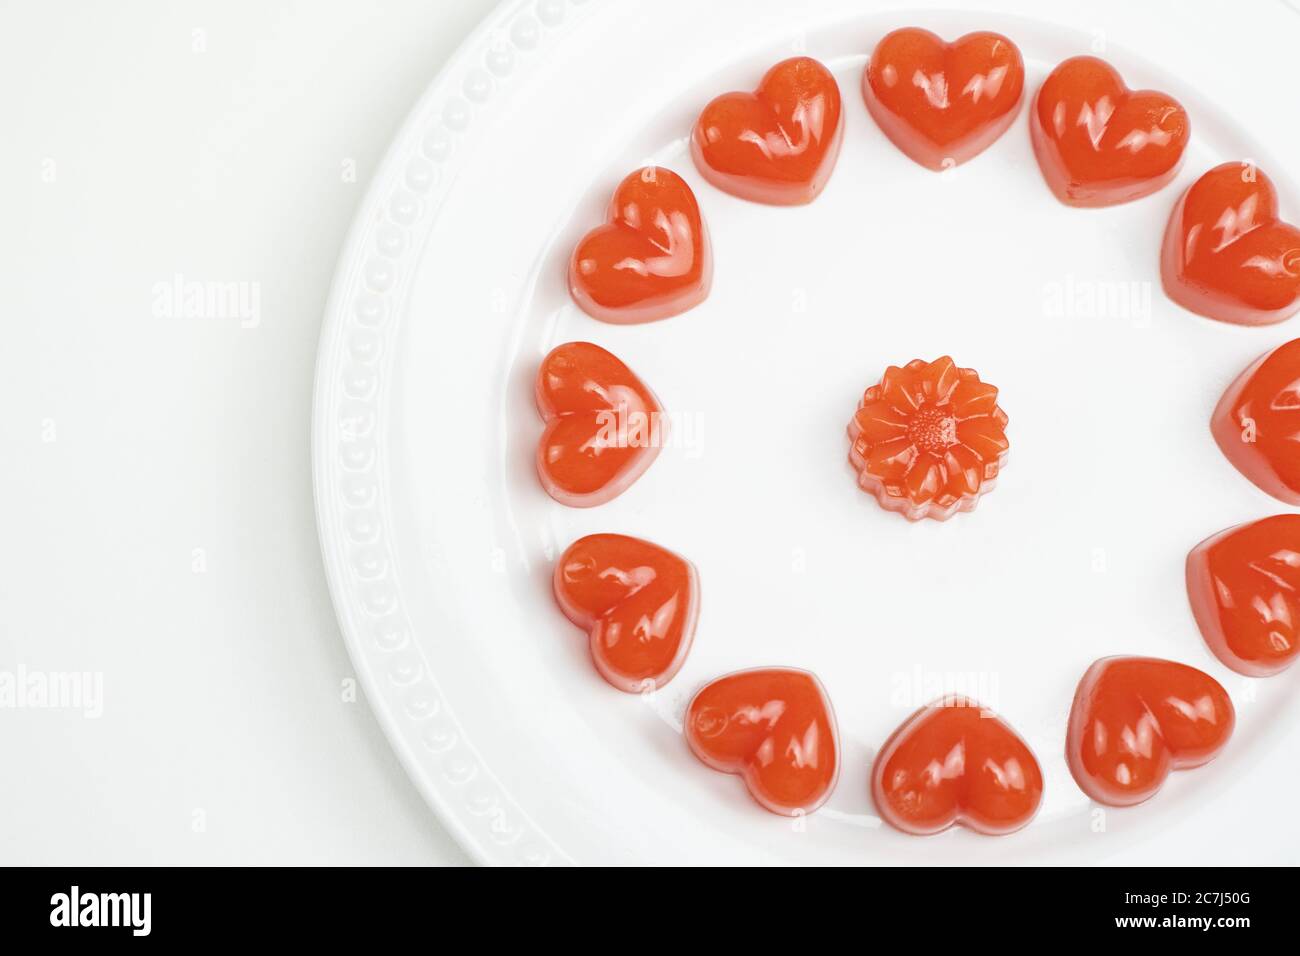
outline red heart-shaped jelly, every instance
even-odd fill
[[[786,667],[740,671],[715,680],[701,689],[688,706],[683,731],[693,753],[708,766],[723,772],[742,775],[753,798],[771,812],[787,815],[810,813],[823,804],[835,786],[839,767],[838,736],[831,704],[820,682],[811,673]]]
[[[609,501],[630,486],[653,462],[667,436],[668,422],[656,397],[628,367],[608,351],[588,342],[571,342],[556,347],[542,361],[536,381],[536,404],[546,426],[538,446],[536,465],[543,487],[556,501],[575,507],[588,507]]]
[[[1211,418],[1211,431],[1222,452],[1239,471],[1266,492],[1293,505],[1300,505],[1300,456],[1295,436],[1300,433],[1300,338],[1282,345],[1261,357],[1243,372],[1224,393]]]
[[[1197,767],[1211,760],[1229,739],[1235,722],[1234,709],[1224,688],[1208,674],[1181,663],[1153,658],[1113,657],[1097,660],[1081,679],[1070,711],[1066,747],[1067,761],[1079,787],[1096,802],[1117,806],[1135,805],[1155,795],[1171,771]]]
[[[618,187],[610,202],[606,222],[587,233],[576,247],[569,266],[569,286],[572,297],[583,310],[597,319],[618,324],[642,323],[670,317],[690,309],[707,298],[711,283],[712,259],[708,234],[693,192],[678,174],[660,167],[646,167],[629,174]]]
[[[1005,721],[965,697],[948,697],[935,702],[916,712],[891,735],[875,760],[872,775],[872,795],[878,811],[887,822],[905,832],[922,835],[938,833],[956,824],[990,835],[1008,834],[1028,824],[1039,808],[1043,787],[1042,771],[1031,749]]]
[[[1149,90],[1129,90],[1113,67],[1097,57],[1081,56],[1065,60],[1047,77],[1036,96],[1030,116],[1031,141],[1047,185],[1060,201],[1073,206],[1092,207],[1118,204],[1146,196],[1160,189],[1176,175],[1189,137],[1190,123],[1183,106],[1165,93]]]
[[[690,649],[699,609],[699,581],[693,564],[674,553],[640,538],[614,534],[593,534],[575,541],[559,558],[553,576],[553,592],[562,611],[573,623],[589,632],[591,657],[598,671],[611,685],[630,693],[663,686],[676,674]]]
[[[1163,240],[1161,272],[1165,293],[1175,302],[1193,312],[1225,322],[1248,325],[1264,325],[1282,321],[1300,309],[1300,229],[1279,219],[1277,192],[1267,175],[1249,163],[1227,163],[1209,170],[1184,193],[1173,210]]]
[[[1024,85],[1023,61],[1017,46],[1004,36],[989,32],[970,33],[949,44],[926,29],[906,28],[889,33],[876,45],[863,76],[862,91],[868,110],[886,136],[904,153],[927,168],[941,170],[965,162],[991,145],[1010,125],[1019,111]]]
[[[728,92],[712,100],[701,113],[692,134],[692,152],[697,168],[706,179],[719,188],[743,198],[771,204],[787,205],[808,203],[818,195],[832,172],[842,139],[843,121],[840,93],[834,77],[820,62],[808,57],[796,57],[779,62],[766,73],[754,92]]]
[[[1280,514],[1225,530],[1200,543],[1189,554],[1186,566],[1186,583],[1193,613],[1206,643],[1224,664],[1243,674],[1260,677],[1277,673],[1294,663],[1300,648],[1300,530],[1300,514]]]

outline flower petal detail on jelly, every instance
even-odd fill
[[[708,103],[697,120],[692,137],[692,156],[701,174],[716,187],[742,198],[770,204],[788,205],[809,203],[820,193],[833,170],[840,147],[844,123],[839,88],[834,78],[820,62],[808,57],[795,57],[776,64],[764,76],[754,92],[728,92]]]
[[[830,700],[818,679],[807,671],[785,668],[766,668],[736,672],[709,683],[690,701],[685,718],[684,735],[694,755],[713,769],[742,776],[752,797],[766,809],[785,816],[813,812],[825,802],[835,786],[839,770],[838,734]]]
[[[1172,301],[1197,314],[1233,324],[1264,325],[1282,321],[1300,310],[1300,229],[1278,218],[1278,197],[1272,181],[1260,170],[1249,163],[1227,163],[1209,170],[1184,193],[1173,210],[1163,240],[1161,271],[1163,287]]]
[[[602,321],[619,324],[644,323],[674,316],[699,304],[708,296],[712,275],[712,256],[708,233],[692,190],[678,174],[660,167],[646,167],[629,174],[615,191],[608,209],[606,222],[587,233],[576,247],[570,261],[568,282],[572,298],[585,312]]]
[[[692,643],[700,602],[698,575],[691,562],[659,546],[638,538],[614,534],[593,534],[575,541],[557,560],[553,577],[554,596],[562,611],[574,624],[588,632],[592,660],[600,674],[617,689],[633,693],[663,686],[679,671]]]
[[[1300,506],[1300,462],[1295,437],[1300,431],[1300,338],[1283,344],[1257,360],[1240,375],[1224,393],[1211,418],[1211,431],[1222,452],[1239,471],[1264,491],[1287,503]]]
[[[575,507],[588,507],[604,503],[622,493],[650,466],[667,438],[668,420],[654,394],[624,363],[603,348],[587,342],[571,342],[556,347],[542,361],[536,381],[536,404],[546,426],[539,442],[536,460],[537,473],[546,492],[560,503]]]
[[[926,517],[943,520],[960,511],[972,510],[980,496],[992,489],[1010,447],[1005,434],[1008,418],[996,403],[997,388],[980,381],[975,370],[957,367],[947,355],[931,363],[916,359],[901,367],[889,367],[879,383],[867,389],[849,425],[850,459],[863,489],[873,494],[882,506],[914,520]]]
[[[887,740],[873,766],[871,788],[879,815],[893,826],[910,834],[931,835],[958,824],[987,835],[1001,835],[1020,829],[1031,821],[1040,805],[1044,782],[1039,763],[1027,744],[1005,721],[966,697],[946,697],[913,713]]]
[[[967,161],[990,146],[1008,128],[1018,114],[1024,87],[1024,68],[1020,51],[1010,39],[993,32],[970,33],[949,44],[928,30],[904,27],[887,35],[877,45],[863,74],[862,93],[869,112],[886,136],[907,156],[929,169],[942,170]]]
[[[1069,717],[1066,747],[1067,761],[1079,787],[1096,802],[1116,806],[1130,806],[1146,800],[1157,792],[1170,772],[1200,766],[1214,758],[1230,738],[1235,722],[1235,711],[1225,689],[1208,674],[1184,664],[1155,658],[1113,657],[1098,660],[1087,671],[1078,686]]]
[[[1274,675],[1293,664],[1300,649],[1300,514],[1279,514],[1222,531],[1197,545],[1188,556],[1186,567],[1187,590],[1194,616],[1208,646],[1223,663],[1239,673],[1255,677]]]
[[[1074,206],[1092,207],[1113,205],[1144,197],[1162,188],[1176,175],[1189,138],[1190,124],[1184,108],[1168,94],[1151,90],[1129,90],[1113,67],[1097,57],[1081,56],[1065,60],[1054,69],[1039,89],[1029,116],[1032,145],[1047,185],[1061,202]]]

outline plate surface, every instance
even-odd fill
[[[1281,0],[1252,4],[1253,15],[1178,21],[1178,4],[1010,2],[938,11],[885,2],[572,2],[506,3],[471,37],[414,110],[372,185],[342,255],[322,334],[314,415],[315,489],[324,556],[342,629],[370,700],[414,781],[471,854],[488,863],[736,863],[1295,862],[1300,853],[1295,825],[1255,811],[1261,788],[1295,792],[1300,670],[1255,682],[1229,672],[1202,645],[1183,593],[1183,560],[1191,546],[1222,527],[1285,510],[1234,471],[1215,448],[1206,423],[1220,392],[1252,358],[1295,335],[1293,324],[1248,330],[1199,319],[1169,304],[1159,287],[1158,249],[1167,214],[1182,189],[1213,163],[1248,157],[1273,175],[1290,218],[1300,217],[1300,196],[1280,159],[1300,156],[1291,90],[1275,80],[1300,34],[1300,12]],[[1015,39],[1026,59],[1028,97],[1056,61],[1083,52],[1106,56],[1132,85],[1164,88],[1188,107],[1194,134],[1180,178],[1154,197],[1106,210],[1068,210],[1047,193],[1030,149],[1025,111],[996,145],[966,165],[938,175],[911,163],[880,134],[860,101],[860,74],[875,40],[902,25],[923,25],[947,37],[993,28]],[[972,513],[915,525],[884,511],[855,486],[844,429],[861,393],[889,365],[944,354],[1000,387],[1013,452],[997,487]],[[1240,712],[1235,741],[1212,766],[1173,777],[1150,804],[1126,811],[1095,809],[1071,781],[1061,750],[1073,685],[1096,657],[1122,653],[1170,657],[1203,668],[1227,685]],[[866,789],[873,751],[912,710],[946,691],[971,693],[1006,717],[1034,747],[1047,778],[1043,810],[1026,831],[996,840],[958,831],[918,840],[879,824]],[[553,558],[574,538],[597,530],[639,534],[691,557],[702,575],[703,605],[694,648],[680,675],[657,695],[621,695],[595,675],[582,636],[556,610],[548,587]],[[696,763],[680,737],[680,715],[697,687],[726,671],[777,663],[814,670],[836,707],[845,761],[837,792],[820,813],[792,822],[757,809],[736,779]],[[667,322],[620,328],[590,320],[569,301],[562,278],[568,254],[625,173],[651,160],[677,170],[695,189],[715,243],[715,286],[705,305]],[[798,51],[821,58],[840,79],[848,125],[838,165],[823,195],[808,208],[748,204],[709,187],[691,165],[686,138],[698,109],[719,91],[751,87],[769,64]],[[671,444],[632,489],[602,508],[567,510],[542,493],[531,464],[540,426],[530,393],[537,362],[552,346],[577,338],[614,350],[657,392],[673,419]]]

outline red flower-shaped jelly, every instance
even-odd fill
[[[1200,315],[1227,322],[1248,325],[1263,325],[1283,321],[1300,309],[1300,229],[1278,218],[1278,198],[1271,180],[1258,168],[1246,163],[1227,163],[1211,169],[1193,184],[1178,201],[1169,220],[1163,243],[1161,274],[1165,293],[1176,303]]]
[[[699,609],[699,582],[694,566],[682,557],[642,539],[616,534],[593,534],[577,540],[562,554],[555,567],[552,589],[563,614],[589,634],[591,656],[598,671],[612,685],[629,693],[664,685],[676,674],[690,649]]]
[[[668,421],[652,391],[617,357],[590,342],[570,342],[557,347],[542,360],[535,386],[536,403],[546,427],[539,442],[536,459],[537,473],[547,493],[563,504],[576,507],[599,505],[619,495],[651,465],[667,437]]]
[[[1129,91],[1118,73],[1104,61],[1088,55],[1065,60],[1048,76],[1036,96],[1030,115],[1031,140],[1045,181],[1057,198],[1068,205],[1089,207],[1106,206],[1137,199],[1159,190],[1177,174],[1189,136],[1189,118],[1180,104],[1165,93],[1149,90]]]
[[[712,258],[708,233],[692,190],[678,174],[660,167],[644,167],[628,175],[612,195],[606,222],[592,230],[578,243],[569,264],[569,286],[572,297],[583,310],[597,319],[616,324],[642,323],[670,317],[694,307],[707,297],[712,279]]]
[[[1024,85],[1023,61],[1017,46],[1004,36],[989,32],[970,33],[949,44],[928,30],[906,27],[888,34],[876,45],[863,76],[862,91],[868,110],[886,136],[905,154],[928,169],[940,170],[965,162],[991,145],[1010,125],[1019,111]]]
[[[1099,660],[1088,669],[1078,686],[1069,717],[1066,747],[1067,761],[1079,787],[1096,802],[1117,806],[1135,805],[1153,796],[1171,771],[1197,767],[1210,761],[1228,741],[1235,723],[1235,711],[1224,688],[1208,674],[1181,663],[1153,658],[1112,657]]]
[[[787,668],[767,668],[736,672],[711,682],[698,692],[688,707],[684,723],[684,735],[692,751],[704,764],[723,772],[741,775],[754,799],[771,812],[788,815],[812,812],[823,804],[835,786],[839,769],[838,736],[832,706],[820,682],[809,672]]]
[[[1239,471],[1266,492],[1292,505],[1300,505],[1300,449],[1295,436],[1300,433],[1300,338],[1282,345],[1261,357],[1241,374],[1224,393],[1211,418],[1211,430],[1222,452]]]
[[[981,494],[991,490],[1010,447],[1005,432],[1008,418],[996,404],[998,389],[981,381],[974,370],[960,368],[947,356],[930,363],[915,359],[902,367],[888,367],[880,383],[868,388],[848,428],[851,445],[849,460],[858,473],[860,486],[874,495],[883,507],[912,519],[927,517],[944,520],[958,511],[971,511]]]
[[[921,835],[936,834],[958,823],[983,834],[998,835],[1014,832],[1029,823],[1038,810],[1043,789],[1042,771],[1031,749],[1007,723],[968,698],[943,698],[916,712],[892,734],[874,761],[871,792],[879,814],[890,824],[906,832]]]
[[[1195,619],[1210,649],[1229,667],[1248,676],[1262,677],[1280,672],[1295,661],[1300,645],[1300,514],[1279,514],[1222,531],[1196,546],[1188,556],[1186,567],[1187,589]]]
[[[714,99],[703,109],[692,134],[692,155],[701,174],[718,188],[748,200],[780,205],[803,204],[815,198],[828,180],[839,152],[843,128],[841,98],[835,79],[821,63],[809,57],[796,57],[779,62],[767,72],[754,92],[728,92]]]

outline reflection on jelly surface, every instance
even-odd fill
[[[991,489],[1010,448],[1005,433],[1008,418],[996,404],[998,389],[980,381],[975,370],[959,368],[947,355],[931,363],[917,359],[900,368],[889,366],[880,383],[868,388],[847,429],[851,443],[849,459],[863,489],[875,495],[881,506],[914,520],[925,517],[942,520],[959,511],[972,510],[981,494]]]
[[[556,562],[552,587],[561,610],[575,624],[589,633],[591,657],[600,674],[612,685],[629,693],[663,686],[676,674],[686,657],[692,641],[699,608],[699,580],[692,564],[674,553],[642,539],[616,534],[593,534],[575,541]]]
[[[905,154],[928,169],[941,170],[965,162],[991,145],[1010,125],[1019,111],[1024,85],[1023,61],[1017,46],[1004,36],[989,32],[970,33],[949,44],[926,29],[904,28],[886,35],[873,50],[862,80],[862,92],[868,110],[886,136]]]
[[[706,685],[690,703],[685,718],[684,735],[692,751],[704,764],[723,772],[741,775],[754,799],[771,812],[788,815],[811,812],[823,804],[835,786],[839,769],[839,745],[833,710],[821,683],[809,672],[785,668],[745,670],[725,676]]]
[[[1070,713],[1066,746],[1067,761],[1078,785],[1092,800],[1122,807],[1139,803],[1155,794],[1171,771],[1195,767],[1210,761],[1229,740],[1235,721],[1234,709],[1224,688],[1209,675],[1181,663],[1151,658],[1111,657],[1094,662],[1079,684]]]
[[[569,265],[569,288],[574,301],[587,313],[606,322],[621,324],[649,322],[679,314],[702,302],[708,296],[712,275],[712,257],[708,234],[692,189],[676,173],[661,167],[646,167],[629,174],[617,188],[609,206],[606,222],[587,233],[576,247]]]
[[[1286,343],[1263,356],[1243,372],[1224,393],[1211,418],[1211,431],[1222,452],[1239,471],[1266,492],[1288,503],[1300,505],[1300,455],[1296,454],[1295,434],[1300,433],[1300,338]]]
[[[943,698],[919,710],[898,728],[881,749],[872,770],[872,794],[879,814],[891,825],[906,832],[921,835],[937,833],[958,824],[988,835],[1006,834],[1022,828],[1034,817],[1041,801],[1043,782],[1040,766],[1029,747],[1006,722],[966,697]]]
[[[820,62],[808,57],[795,57],[776,64],[765,74],[754,92],[728,92],[709,102],[698,119],[692,135],[692,155],[701,174],[715,186],[739,197],[765,203],[786,205],[808,203],[819,194],[833,170],[842,140],[843,118],[840,93],[834,78]]]
[[[1037,94],[1030,115],[1031,140],[1046,183],[1061,202],[1077,206],[1107,206],[1140,198],[1159,190],[1176,175],[1191,129],[1186,112],[1176,100],[1164,93],[1148,90],[1129,91],[1114,68],[1096,57],[1082,56],[1065,60],[1048,76]]]
[[[1278,198],[1273,184],[1263,171],[1248,163],[1227,163],[1211,169],[1192,185],[1175,206],[1164,236],[1161,267],[1163,286],[1171,299],[1192,312],[1222,321],[1247,325],[1264,325],[1282,321],[1300,309],[1300,230],[1278,218]]]
[[[1296,626],[1300,625],[1300,514],[1280,514],[1226,530],[1199,544],[1188,556],[1186,574],[1188,594],[1196,621],[1209,647],[1226,665],[1243,674],[1259,677],[1275,674],[1291,665],[1300,651]]]
[[[543,487],[554,499],[569,506],[586,507],[603,503],[619,495],[650,466],[666,439],[668,421],[654,395],[630,369],[608,351],[588,342],[571,342],[556,347],[542,361],[536,381],[536,404],[546,425],[538,446],[536,468]]]

